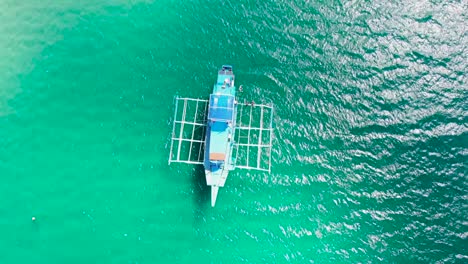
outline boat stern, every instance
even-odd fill
[[[228,171],[227,170],[223,171],[222,169],[217,171],[209,170],[205,170],[205,174],[207,185],[211,186],[215,186],[224,187],[228,175]]]
[[[211,206],[213,207],[215,206],[218,193],[219,187],[217,186],[211,186]]]
[[[219,187],[224,187],[228,174],[228,170],[219,169],[214,171],[212,166],[211,168],[213,170],[205,170],[206,181],[207,183],[211,188],[211,204],[214,208],[215,205],[218,193]]]

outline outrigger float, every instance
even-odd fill
[[[224,186],[229,172],[237,168],[263,171],[269,173],[271,169],[273,106],[248,102],[239,103],[236,97],[235,77],[231,65],[223,65],[218,75],[213,91],[208,100],[202,99],[175,97],[175,108],[169,160],[169,164],[175,162],[193,164],[200,164],[204,166],[207,185],[211,186],[211,206],[215,205],[219,188]]]

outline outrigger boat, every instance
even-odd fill
[[[204,166],[207,185],[211,186],[211,206],[215,205],[219,188],[224,186],[229,172],[237,168],[257,170],[271,172],[271,163],[273,106],[248,102],[238,103],[236,96],[235,78],[231,65],[223,65],[218,75],[213,91],[208,100],[176,97],[170,152],[169,163],[176,162],[194,164],[200,164]],[[181,107],[182,111],[177,110]]]

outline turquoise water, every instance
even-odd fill
[[[466,241],[468,232],[467,215],[467,66],[466,2],[457,1],[75,1],[5,1],[0,2],[0,229],[0,263],[424,263],[467,263]],[[167,165],[174,96],[205,97],[211,90],[219,67],[226,63],[234,65],[236,84],[244,86],[243,99],[275,103],[275,143],[272,174],[235,170],[219,193],[216,208],[211,208],[201,168],[188,165]]]

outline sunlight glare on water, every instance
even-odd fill
[[[409,263],[462,263],[467,261],[466,247],[467,141],[467,64],[466,3],[458,1],[247,1],[207,3],[199,1],[110,1],[103,3],[92,1],[16,1],[0,2],[0,172],[3,182],[0,186],[0,226],[2,230],[0,263],[191,263],[195,262],[222,263]],[[211,208],[203,168],[179,164],[167,165],[175,95],[205,99],[211,92],[218,68],[224,64],[233,64],[237,85],[244,85],[240,100],[274,103],[275,107],[273,165],[271,174],[241,170],[231,173],[224,188],[220,189],[216,207]]]

